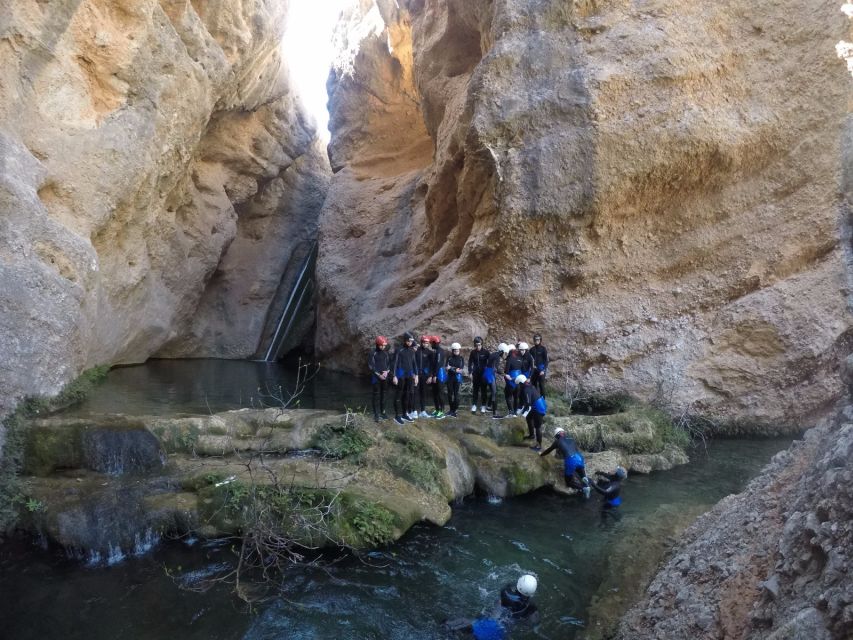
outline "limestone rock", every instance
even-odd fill
[[[23,0],[6,6],[0,19],[0,348],[0,416],[25,394],[51,394],[89,365],[140,362],[153,354],[246,357],[256,351],[268,309],[285,272],[313,236],[329,173],[324,149],[317,144],[314,124],[289,86],[288,72],[279,55],[287,3],[269,0],[190,2],[186,0],[85,0],[68,4]]]
[[[846,35],[844,17],[832,3],[805,8],[801,0],[739,0],[727,3],[435,0],[362,1],[344,26],[361,25],[362,42],[347,42],[353,55],[340,66],[330,84],[333,177],[321,220],[317,349],[335,367],[354,368],[370,335],[429,330],[468,345],[474,335],[483,335],[490,345],[541,330],[552,359],[552,372],[601,391],[626,391],[706,413],[793,424],[827,407],[840,395],[839,359],[846,354],[851,325],[837,222],[839,209],[848,85],[844,66],[832,55],[836,42]]]

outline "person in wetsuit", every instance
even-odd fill
[[[478,336],[474,338],[474,348],[469,355],[468,364],[468,372],[472,379],[472,403],[471,412],[476,413],[479,399],[481,415],[486,413],[486,404],[487,386],[484,379],[484,375],[488,360],[489,353],[483,348],[483,339]]]
[[[401,425],[406,421],[412,421],[412,415],[414,411],[414,389],[418,382],[418,376],[415,359],[414,338],[411,333],[406,332],[403,337],[404,346],[398,348],[395,354],[392,383],[395,387],[394,405],[395,411],[395,422]]]
[[[542,396],[545,397],[545,379],[547,374],[548,364],[548,355],[546,347],[542,343],[542,339],[541,335],[537,333],[533,337],[534,346],[530,349],[530,353],[534,359],[535,365],[534,373],[532,381],[533,385],[536,386]]]
[[[601,494],[603,498],[601,513],[601,524],[606,525],[609,521],[618,522],[621,518],[621,513],[618,507],[622,504],[621,491],[621,482],[627,478],[627,472],[625,468],[621,466],[617,466],[613,474],[609,474],[599,471],[595,472],[596,480],[592,487],[597,492]]]
[[[521,372],[525,376],[532,381],[532,380],[535,369],[536,371],[534,358],[529,350],[529,345],[525,342],[520,342],[518,346],[519,354],[522,361]]]
[[[489,402],[492,412],[493,419],[502,419],[507,416],[502,414],[498,416],[497,409],[498,398],[497,393],[497,379],[503,375],[503,359],[510,350],[510,346],[505,343],[500,343],[495,352],[489,354],[484,377],[489,386]]]
[[[525,375],[520,374],[515,378],[515,382],[520,392],[520,402],[522,414],[526,419],[529,433],[527,439],[533,439],[535,436],[536,444],[530,448],[536,451],[541,451],[541,446],[542,436],[541,431],[543,422],[547,409],[545,399],[540,396],[538,391],[530,382]]]
[[[465,362],[464,358],[461,354],[461,345],[455,342],[451,344],[451,354],[447,359],[446,367],[447,375],[447,385],[449,408],[449,416],[456,418],[459,405],[459,390],[465,369]]]
[[[554,441],[550,446],[539,454],[542,458],[556,449],[564,461],[564,478],[566,486],[581,491],[586,499],[590,497],[589,481],[586,475],[583,456],[579,451],[573,438],[569,437],[562,427],[557,427],[554,432]]]
[[[371,372],[372,398],[372,405],[375,422],[379,422],[380,418],[384,420],[388,418],[385,411],[385,395],[388,383],[388,379],[392,366],[391,356],[387,351],[388,340],[383,336],[377,336],[375,340],[375,348],[370,355],[368,365]]]
[[[426,412],[426,398],[427,390],[431,387],[433,379],[433,354],[430,349],[430,337],[426,335],[421,335],[420,340],[419,347],[415,353],[416,369],[418,373],[419,379],[415,389],[418,403],[414,413],[413,418],[426,418],[430,416]]]
[[[520,375],[523,364],[519,351],[515,349],[512,349],[507,353],[504,365],[504,371],[505,387],[504,392],[508,415],[521,415],[519,400],[520,389],[514,381]]]
[[[445,418],[444,387],[447,381],[447,353],[441,346],[441,340],[440,336],[430,336],[430,343],[433,349],[432,356],[432,391],[435,410],[431,415],[433,418],[441,419]]]
[[[446,628],[452,631],[470,634],[477,640],[502,640],[507,637],[508,627],[517,622],[526,620],[533,624],[538,624],[540,617],[537,606],[532,599],[538,586],[536,578],[529,573],[520,577],[515,584],[509,583],[502,588],[500,594],[500,610],[490,617],[483,617],[473,620],[467,619],[445,621]]]

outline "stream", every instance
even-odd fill
[[[623,519],[616,526],[601,527],[596,497],[587,502],[545,490],[504,501],[476,495],[456,505],[446,527],[417,525],[395,544],[360,557],[349,556],[325,568],[294,568],[282,579],[280,596],[249,611],[223,584],[203,594],[186,589],[234,562],[229,545],[194,540],[162,542],[147,554],[126,559],[112,566],[90,567],[57,549],[43,549],[29,540],[11,539],[0,545],[0,636],[13,640],[129,640],[179,637],[183,640],[342,639],[428,639],[449,637],[440,623],[446,619],[487,615],[494,608],[501,587],[526,571],[538,575],[540,587],[535,597],[543,618],[537,627],[518,625],[511,629],[511,638],[596,638],[589,618],[633,597],[629,585],[640,581],[657,563],[669,537],[726,495],[740,491],[774,454],[790,445],[790,438],[763,440],[716,441],[691,453],[691,464],[666,472],[631,476],[624,487]],[[211,412],[270,404],[280,385],[286,392],[294,387],[298,362],[272,363],[213,360],[152,360],[144,365],[115,368],[83,403],[67,413],[80,416],[96,413],[160,414]],[[366,380],[321,369],[306,385],[298,401],[301,407],[342,410],[366,405],[370,397]]]

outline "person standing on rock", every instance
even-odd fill
[[[504,378],[506,383],[504,391],[508,415],[520,415],[522,411],[519,402],[519,398],[520,389],[515,381],[518,376],[522,374],[522,370],[523,362],[519,350],[512,349],[506,356],[504,371],[505,371]]]
[[[449,416],[456,418],[459,405],[459,391],[465,369],[465,362],[464,358],[461,354],[461,346],[458,342],[451,343],[451,355],[448,357],[446,365],[447,377],[447,385],[449,408]]]
[[[558,426],[554,432],[554,441],[549,447],[540,453],[540,457],[546,456],[556,449],[564,461],[564,479],[567,487],[581,491],[586,499],[590,497],[590,491],[589,480],[586,476],[584,458],[577,448],[575,440],[567,435],[564,428]]]
[[[625,468],[621,466],[617,466],[613,474],[609,474],[599,471],[595,471],[596,481],[591,487],[603,496],[603,500],[601,512],[601,523],[605,525],[610,521],[618,522],[621,518],[621,513],[619,508],[622,503],[621,493],[621,482],[627,478],[627,472]]]
[[[519,354],[522,361],[521,373],[527,377],[527,379],[532,381],[534,372],[536,370],[534,358],[530,352],[528,343],[522,342],[518,344]]]
[[[384,420],[388,418],[385,411],[385,398],[388,382],[388,377],[392,368],[391,357],[387,350],[388,340],[383,336],[376,336],[375,341],[375,348],[371,353],[368,364],[371,372],[372,396],[372,405],[375,422],[379,422],[380,418]]]
[[[500,343],[495,352],[489,354],[484,377],[489,386],[489,405],[492,411],[492,419],[502,419],[507,416],[502,414],[498,416],[497,409],[498,400],[497,389],[497,378],[503,375],[503,358],[510,352],[511,347],[505,343]]]
[[[533,385],[537,387],[541,396],[545,397],[545,379],[547,374],[548,362],[548,355],[546,347],[542,343],[542,339],[541,335],[537,333],[533,337],[534,346],[529,350],[534,360],[535,366],[532,381]]]
[[[443,388],[447,381],[447,353],[441,346],[441,340],[440,336],[430,336],[430,341],[433,350],[432,355],[432,388],[435,411],[431,414],[433,418],[442,419],[446,416],[444,412],[445,407],[443,394],[444,390]]]
[[[426,413],[426,399],[427,389],[431,388],[433,380],[433,354],[429,348],[430,344],[430,336],[423,334],[420,338],[420,345],[415,354],[416,362],[416,368],[419,378],[419,383],[416,383],[417,404],[413,418],[421,417],[426,418],[430,416]]]
[[[392,382],[395,386],[394,406],[395,410],[395,422],[401,425],[406,421],[412,421],[414,410],[414,390],[419,381],[415,359],[414,338],[411,333],[407,332],[403,336],[404,346],[397,349],[394,362],[394,375]]]
[[[520,402],[522,414],[527,419],[528,431],[528,439],[533,439],[535,436],[536,444],[530,448],[537,452],[541,450],[542,435],[541,431],[543,422],[547,409],[545,399],[541,397],[537,389],[533,387],[528,378],[524,374],[520,374],[515,378],[515,382],[520,392]]]
[[[472,379],[472,403],[471,412],[476,413],[479,399],[481,415],[486,413],[486,402],[487,386],[484,379],[484,375],[488,360],[489,354],[483,347],[483,340],[480,336],[474,337],[474,348],[469,355],[468,364],[468,372]]]

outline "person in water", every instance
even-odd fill
[[[479,399],[481,415],[486,413],[486,403],[487,385],[485,381],[484,376],[489,354],[483,347],[483,340],[480,336],[474,337],[474,348],[469,355],[468,364],[468,372],[472,379],[472,403],[471,412],[476,413]]]
[[[371,352],[368,363],[371,373],[372,395],[372,405],[375,422],[379,422],[380,418],[384,420],[388,418],[385,411],[385,396],[389,380],[388,379],[392,366],[391,357],[387,351],[388,341],[384,336],[376,336],[375,341],[375,349]]]
[[[568,436],[562,427],[557,427],[554,432],[554,441],[550,446],[539,454],[541,458],[548,455],[553,451],[557,449],[558,455],[564,459],[564,478],[566,486],[581,491],[586,499],[590,497],[590,491],[589,480],[586,475],[583,456],[577,448],[574,439]]]
[[[426,412],[426,398],[427,390],[431,387],[433,379],[432,365],[433,363],[433,354],[430,349],[430,337],[423,334],[420,338],[419,347],[415,353],[416,369],[419,377],[419,381],[416,385],[416,398],[418,403],[412,418],[426,418],[430,416]]]
[[[533,337],[534,346],[530,349],[530,353],[534,359],[535,365],[534,373],[532,383],[539,391],[541,396],[545,397],[545,379],[547,374],[548,362],[548,355],[546,347],[542,343],[542,339],[541,335],[537,333]]]
[[[520,388],[515,381],[518,376],[522,374],[522,370],[523,362],[519,350],[511,348],[506,357],[504,367],[504,371],[505,387],[504,392],[508,415],[520,415],[522,412],[519,402],[520,398]]]
[[[414,410],[414,389],[418,382],[418,376],[415,359],[414,338],[411,333],[407,332],[403,336],[404,345],[396,350],[394,362],[392,383],[395,387],[394,405],[395,411],[395,423],[402,425],[406,421],[412,422]]]
[[[618,522],[621,518],[621,513],[619,508],[622,503],[621,492],[621,484],[627,477],[627,472],[625,468],[621,466],[617,466],[612,474],[605,473],[600,471],[595,472],[596,480],[592,487],[597,492],[601,494],[603,498],[601,513],[601,523],[606,525],[609,521]]]
[[[497,391],[497,378],[503,375],[503,359],[510,350],[510,346],[505,343],[500,343],[495,352],[489,354],[485,375],[486,380],[489,385],[489,406],[491,407],[493,419],[502,419],[507,416],[503,414],[499,415],[497,411],[498,398]]]
[[[447,375],[447,386],[449,409],[449,416],[456,418],[459,405],[459,391],[465,368],[465,362],[464,358],[461,354],[461,345],[455,342],[451,344],[451,354],[447,359],[446,367]]]
[[[544,418],[547,411],[547,406],[544,398],[540,396],[538,391],[530,382],[524,374],[520,374],[515,378],[515,382],[520,391],[520,402],[522,415],[526,418],[528,429],[528,435],[525,439],[535,439],[537,443],[530,448],[535,451],[541,451],[542,434],[541,431]]]
[[[430,416],[437,419],[443,419],[445,415],[444,411],[445,407],[444,400],[444,387],[447,381],[447,353],[441,346],[441,340],[440,336],[430,336],[430,343],[432,346],[432,390],[435,411]]]
[[[496,615],[472,620],[457,620],[445,622],[446,627],[452,631],[461,632],[472,635],[476,640],[504,640],[507,636],[507,628],[517,621],[526,620],[533,624],[537,624],[540,619],[538,609],[532,598],[538,587],[537,579],[532,575],[526,574],[521,576],[515,584],[509,583],[502,588],[500,594],[500,608]]]

